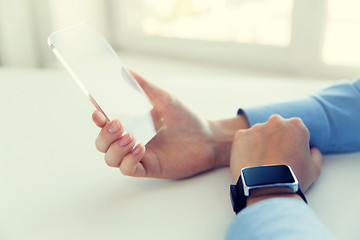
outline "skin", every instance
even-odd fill
[[[323,156],[317,148],[309,149],[309,140],[310,136],[308,131],[301,119],[297,118],[285,119],[278,115],[272,115],[266,123],[258,124],[249,129],[239,130],[235,135],[231,151],[230,168],[234,182],[235,184],[239,177],[242,168],[248,167],[277,164],[282,164],[289,165],[293,170],[299,182],[299,186],[304,193],[314,181],[320,176],[323,160]],[[275,188],[271,189],[260,189],[254,192],[254,196],[248,197],[247,206],[259,201],[274,197],[289,197],[302,199],[298,194],[291,193],[285,188]]]
[[[145,146],[140,144],[136,145],[136,138],[130,133],[124,134],[124,127],[118,119],[108,121],[102,112],[95,110],[92,117],[96,125],[101,129],[95,143],[98,150],[105,153],[105,161],[109,166],[119,168],[124,175],[139,177],[169,178],[173,179],[184,178],[221,166],[229,166],[235,183],[239,177],[241,169],[246,167],[275,164],[285,164],[291,166],[299,181],[300,187],[304,193],[318,177],[321,172],[323,157],[317,148],[309,149],[309,132],[301,120],[297,118],[285,119],[275,114],[265,123],[254,125],[251,129],[245,115],[240,115],[233,118],[215,121],[209,121],[192,112],[178,100],[165,91],[148,82],[136,73],[131,73],[147,95],[154,107],[151,113],[158,134]],[[288,197],[301,199],[299,195],[291,193],[284,188],[262,189],[253,191],[247,202],[247,206],[272,197]]]
[[[249,124],[244,114],[230,119],[215,121],[209,121],[192,112],[178,100],[165,91],[150,83],[134,72],[131,73],[147,95],[154,107],[151,113],[158,134],[145,146],[136,144],[135,136],[130,133],[123,134],[125,128],[118,119],[108,122],[104,114],[97,110],[93,114],[92,118],[96,125],[101,129],[96,141],[96,146],[99,151],[105,153],[105,161],[109,166],[119,168],[124,175],[139,177],[169,178],[174,179],[190,177],[198,173],[222,166],[229,166],[231,146],[236,130],[249,128]]]

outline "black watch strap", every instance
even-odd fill
[[[303,200],[306,204],[308,204],[307,200],[305,196],[302,192],[300,188],[301,187],[299,187],[297,192],[296,192]]]
[[[230,192],[233,209],[236,214],[246,207],[247,199],[247,198],[244,194],[243,186],[241,176],[240,176],[236,184],[237,185],[230,185]]]
[[[232,203],[233,209],[236,214],[246,207],[247,202],[247,198],[244,193],[243,185],[241,176],[240,176],[236,184],[237,185],[230,185],[230,195]],[[308,204],[307,200],[305,196],[302,192],[300,188],[299,186],[297,193],[303,200],[306,204]]]

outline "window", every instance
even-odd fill
[[[6,66],[53,66],[54,59],[46,44],[46,39],[51,32],[82,21],[90,21],[104,34],[114,48],[119,51],[123,50],[152,53],[171,56],[195,59],[243,68],[293,74],[337,78],[352,78],[360,75],[360,49],[357,45],[360,41],[360,16],[358,12],[360,5],[359,0],[190,0],[89,0],[67,1],[58,0],[42,1],[0,1],[0,53],[1,63]],[[20,45],[18,39],[27,39]]]
[[[213,41],[232,41],[242,43],[256,43],[264,45],[271,45],[286,46],[290,44],[291,28],[291,23],[292,1],[286,0],[234,0],[230,1],[216,0],[211,1],[203,0],[143,0],[142,3],[144,13],[140,18],[140,23],[141,29],[145,34],[158,36]]]
[[[324,40],[323,53],[322,57],[325,63],[336,65],[360,66],[360,49],[359,45],[360,41],[360,16],[359,12],[360,6],[360,2],[352,0],[329,0],[327,22]]]
[[[125,49],[198,59],[229,65],[262,70],[279,71],[286,73],[326,77],[337,78],[347,77],[352,78],[359,75],[360,71],[355,66],[360,66],[360,48],[356,47],[360,39],[360,15],[356,13],[360,6],[357,0],[303,0],[299,1],[285,0],[125,0],[120,4],[115,4],[112,15],[120,30],[117,36],[118,47]]]

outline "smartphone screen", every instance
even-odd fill
[[[146,144],[156,133],[150,112],[153,107],[148,99],[146,95],[136,81],[123,65],[116,53],[107,41],[97,29],[90,23],[85,22],[53,33],[48,37],[48,44],[54,53],[83,91],[89,98],[96,108],[104,113],[108,120],[112,120],[116,118],[120,119],[125,127],[125,131],[133,133],[138,142]]]

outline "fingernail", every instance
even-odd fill
[[[108,129],[108,132],[112,134],[116,133],[120,130],[120,126],[118,122],[116,121],[114,121]]]
[[[132,136],[131,134],[127,134],[125,135],[120,139],[119,144],[121,146],[125,146],[129,144],[132,140]]]
[[[142,150],[142,146],[140,144],[138,145],[132,150],[132,154],[134,155],[138,155]]]

